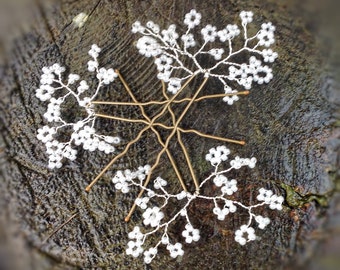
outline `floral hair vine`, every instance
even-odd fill
[[[119,159],[128,154],[130,147],[143,138],[145,132],[153,132],[161,149],[152,164],[141,165],[135,170],[126,169],[116,171],[112,180],[115,188],[123,193],[127,193],[136,188],[140,190],[135,202],[125,220],[128,221],[137,206],[143,212],[143,226],[136,226],[128,235],[127,254],[137,257],[143,254],[145,263],[149,263],[156,257],[160,245],[164,245],[173,259],[184,254],[182,243],[172,240],[169,236],[169,231],[174,223],[183,218],[186,224],[181,234],[187,244],[200,240],[200,232],[192,223],[187,209],[197,199],[209,201],[214,205],[212,211],[218,220],[225,220],[226,216],[243,209],[247,211],[248,218],[235,233],[234,240],[242,245],[257,238],[254,227],[264,230],[271,220],[256,213],[256,209],[266,206],[273,210],[281,210],[284,199],[267,189],[260,188],[256,197],[258,204],[247,205],[235,199],[239,181],[226,177],[230,171],[256,167],[256,158],[230,157],[230,150],[223,144],[209,150],[205,157],[212,167],[212,171],[208,177],[200,179],[193,168],[189,152],[182,139],[182,134],[191,133],[202,138],[243,145],[244,141],[236,140],[181,127],[181,122],[194,102],[220,98],[230,106],[243,95],[247,95],[253,83],[261,84],[269,82],[273,77],[271,68],[263,63],[273,63],[278,55],[269,48],[274,42],[274,26],[270,22],[262,24],[260,30],[252,36],[248,36],[247,25],[252,22],[253,12],[242,11],[240,15],[242,28],[235,24],[229,24],[221,30],[209,24],[203,27],[198,37],[196,29],[201,24],[201,14],[192,9],[184,18],[184,23],[187,27],[185,33],[180,36],[173,24],[163,30],[155,23],[149,20],[144,27],[138,20],[132,25],[132,32],[142,34],[136,44],[139,53],[147,57],[153,57],[158,71],[157,78],[161,81],[164,100],[139,101],[119,71],[99,66],[98,56],[101,50],[96,44],[92,45],[89,54],[92,59],[88,63],[88,71],[95,74],[97,81],[96,87],[91,87],[76,74],[69,74],[66,80],[64,75],[65,69],[58,64],[43,68],[39,87],[36,91],[37,98],[44,102],[49,102],[44,117],[49,124],[39,128],[37,138],[45,144],[49,160],[48,167],[52,169],[62,167],[62,163],[65,159],[74,160],[77,154],[77,145],[88,151],[100,150],[108,154],[117,152],[114,145],[125,145],[122,151],[116,154],[85,190],[89,190],[105,172]],[[145,125],[132,140],[126,143],[118,136],[98,135],[94,123],[99,118],[103,118]],[[122,102],[96,100],[101,88],[112,83],[117,77],[124,86],[127,96],[132,101]],[[176,178],[182,186],[182,191],[172,194],[167,189],[168,182],[173,180],[154,175],[163,155],[167,158]],[[135,119],[98,113],[98,107],[104,104],[114,106],[136,106],[140,111],[141,118]],[[169,147],[174,140],[179,145],[195,188],[194,192],[189,191]],[[62,104],[70,99],[75,100],[78,107],[85,112],[85,117],[72,121],[63,115]],[[201,91],[209,78],[218,79],[223,85],[224,92],[202,96]],[[189,97],[181,98],[182,94],[193,79],[201,74],[204,79]],[[215,195],[202,194],[202,187],[207,184],[216,186],[217,191]],[[144,108],[150,105],[160,106],[160,110],[154,114],[148,114]],[[177,206],[169,218],[165,216],[164,210],[169,204]],[[171,107],[177,104],[187,104],[178,116]],[[159,127],[171,132],[165,139],[160,136]],[[162,117],[166,114],[170,116],[172,124],[161,122]],[[236,50],[234,42],[240,38],[242,46]],[[151,244],[145,240],[152,235],[154,241],[159,237],[156,243]],[[238,63],[238,55],[248,59],[245,63]],[[64,141],[57,140],[68,136],[69,140]],[[233,88],[239,86],[245,89],[241,91]],[[211,44],[218,44],[213,49]]]

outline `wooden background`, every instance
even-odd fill
[[[339,174],[339,87],[335,80],[338,55],[327,18],[330,13],[324,5],[316,6],[314,2],[261,0],[249,1],[232,0],[228,1],[156,1],[152,0],[138,1],[41,1],[37,0],[2,9],[0,87],[1,172],[0,177],[0,259],[1,269],[72,269],[81,268],[136,269],[287,269],[306,266],[309,270],[319,264],[307,265],[320,241],[339,232],[339,199],[337,193]],[[254,25],[260,26],[262,22],[271,21],[277,27],[275,49],[280,54],[273,66],[274,79],[268,84],[254,87],[250,96],[230,108],[220,103],[203,103],[202,107],[196,107],[184,121],[185,124],[206,132],[216,132],[220,135],[247,140],[246,147],[228,145],[233,152],[243,156],[256,156],[259,161],[249,180],[249,172],[240,172],[239,177],[246,180],[241,187],[242,202],[249,203],[259,186],[269,187],[287,196],[283,212],[263,212],[272,218],[272,222],[266,231],[260,234],[261,241],[255,241],[242,247],[233,241],[233,235],[222,233],[242,224],[242,217],[234,215],[224,222],[217,222],[215,217],[204,219],[210,213],[199,203],[194,210],[194,223],[202,232],[202,238],[197,244],[185,246],[185,257],[173,261],[164,249],[150,266],[145,266],[142,261],[125,255],[124,249],[127,242],[127,234],[140,219],[138,212],[127,225],[123,220],[135,196],[127,196],[115,191],[108,173],[88,194],[83,189],[110,159],[106,154],[81,152],[76,162],[69,162],[59,171],[48,171],[44,145],[36,139],[37,128],[42,126],[45,107],[35,96],[42,67],[58,62],[73,72],[83,74],[88,59],[87,51],[94,42],[104,49],[99,61],[105,66],[119,68],[139,98],[146,99],[156,96],[160,88],[153,62],[138,54],[135,46],[136,36],[130,32],[131,24],[136,20],[157,22],[164,28],[173,22],[183,29],[182,18],[193,7],[202,13],[203,23],[210,23],[221,28],[228,23],[234,23],[240,10],[252,10],[254,14]],[[135,146],[131,154],[115,166],[120,168],[144,164],[153,155],[152,138],[148,137]],[[207,150],[216,143],[208,140],[199,141],[194,135],[185,138],[196,169],[204,174],[208,171],[201,163]],[[79,28],[71,22],[81,11],[90,15],[84,26]],[[121,125],[113,131],[128,137],[136,131],[133,126]],[[52,232],[75,213],[76,217],[49,239]],[[115,86],[108,95],[120,95],[123,91],[122,86]],[[112,123],[102,121],[101,129],[112,132]],[[174,227],[172,237],[181,239]],[[210,81],[206,89],[213,89],[216,85]],[[127,115],[134,115],[135,111],[122,111]]]

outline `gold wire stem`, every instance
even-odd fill
[[[176,119],[175,115],[171,107],[171,105],[168,106],[168,111],[170,114],[172,119],[173,125],[175,125]],[[164,81],[163,80],[161,81],[162,85],[162,92],[164,96],[168,101],[170,99],[166,93],[166,86]],[[183,179],[182,178],[178,178],[179,181],[182,186],[183,190],[186,192],[187,192],[187,188],[186,187]],[[177,166],[175,166],[174,169],[177,170],[178,170]],[[178,174],[180,175],[179,171]]]
[[[165,143],[165,147],[158,153],[156,160],[153,166],[151,167],[150,172],[147,177],[142,187],[146,187],[149,183],[151,179],[151,174],[154,169],[158,166],[160,159],[163,154],[168,147],[170,141],[176,132],[178,125],[185,115],[200,92],[206,83],[209,77],[205,77],[205,78],[196,92],[192,99],[187,105],[178,119],[175,124],[173,130],[170,134]],[[153,122],[155,120],[164,113],[166,109],[170,106],[171,101],[175,99],[178,94],[187,86],[189,82],[193,79],[194,75],[192,75],[181,88],[169,101],[166,105],[162,112],[153,118]],[[125,219],[127,223],[130,219],[136,207],[136,204],[134,203]],[[141,197],[144,193],[144,189],[142,189],[139,193],[136,199]]]
[[[147,126],[140,131],[135,139],[129,142],[126,146],[123,152],[122,152],[112,159],[96,177],[85,189],[88,193],[92,187],[109,168],[121,157],[126,154],[127,151],[129,150],[130,146],[139,140],[143,133],[151,127],[152,127],[154,121],[162,115],[166,110],[169,105],[177,96],[184,87],[193,79],[195,75],[192,75],[186,82],[178,92],[177,94],[173,96],[171,100],[169,100],[165,107],[163,109],[159,114],[154,117],[150,123],[146,121],[141,120],[137,120],[122,118],[111,116],[111,119],[121,120],[124,121],[128,120],[140,122],[140,121],[145,124],[147,124]],[[129,87],[124,79],[118,70],[116,70],[117,73],[126,89],[129,90]],[[107,118],[109,118],[105,115],[101,115],[106,117]],[[145,113],[143,116],[145,117]],[[147,115],[146,118],[148,118]],[[150,173],[152,172],[151,170]]]
[[[95,113],[94,116],[104,118],[110,119],[117,120],[125,122],[140,123],[142,123],[147,125],[151,124],[149,122],[142,119],[132,119],[120,117],[108,115]]]
[[[203,81],[193,97],[187,105],[180,116],[177,120],[175,124],[175,128],[177,128],[179,124],[187,112],[198,95],[203,88],[209,78],[210,77],[205,77]]]
[[[191,160],[190,159],[186,148],[182,140],[181,135],[178,129],[177,131],[177,135],[178,141],[181,147],[185,157],[187,164],[189,168],[190,173],[194,182],[197,194],[198,194],[199,190],[199,184],[192,166]]]
[[[202,100],[214,98],[218,98],[227,96],[242,95],[249,95],[250,92],[248,91],[239,91],[239,92],[223,94],[215,94],[203,96],[199,98],[195,99],[195,102],[201,101]]]
[[[176,123],[176,116],[171,107],[171,105],[170,104],[168,108],[168,112],[169,112],[171,116],[172,124],[175,125]],[[164,81],[162,81],[162,92],[164,97],[168,100],[169,100],[169,97],[166,92],[166,86]],[[185,187],[184,181],[181,179],[179,179],[179,180],[181,184],[183,188],[184,186],[183,190],[186,192],[188,191]]]
[[[163,100],[165,101],[159,101],[139,102],[122,102],[102,101],[92,101],[91,104],[106,105],[115,105],[136,106],[141,106],[156,105],[160,105],[165,104],[169,101],[167,100]],[[243,95],[247,95],[251,92],[249,91],[241,91],[234,93],[220,94],[216,94],[203,96],[194,100],[194,102],[198,102],[207,99],[218,98],[222,98],[226,96]],[[181,103],[192,100],[190,99],[192,98],[182,98],[184,99],[177,100],[173,100],[172,104],[173,103]],[[164,83],[163,80],[162,83]]]
[[[116,105],[133,106],[140,106],[157,105],[161,105],[166,103],[168,101],[164,100],[166,101],[158,101],[140,102],[121,102],[103,101],[92,101],[91,104],[109,105]]]
[[[138,105],[140,109],[142,114],[147,121],[150,126],[151,130],[156,134],[158,142],[160,143],[163,148],[165,147],[164,143],[159,133],[154,127],[152,123],[153,123],[147,114],[146,114],[144,109],[142,105]],[[174,159],[171,154],[169,150],[169,149],[166,148],[166,152],[171,164],[172,165],[177,176],[184,190],[187,191],[187,189],[182,178]],[[139,103],[138,102],[130,88],[125,80],[119,71],[120,70],[116,70],[116,71],[126,90],[132,99],[135,103]],[[164,88],[164,83],[162,80],[162,85]]]
[[[207,134],[205,134],[194,129],[186,129],[178,128],[178,130],[184,133],[194,133],[202,137],[208,138],[212,139],[226,142],[233,143],[241,145],[245,145],[245,141],[242,141],[231,139],[215,136]]]

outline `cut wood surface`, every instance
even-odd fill
[[[0,269],[89,269],[286,269],[305,265],[323,236],[331,233],[324,230],[330,215],[338,208],[336,187],[339,179],[339,122],[337,112],[340,102],[338,87],[333,78],[334,65],[332,44],[325,42],[320,33],[319,25],[311,19],[313,11],[292,1],[257,0],[251,1],[169,1],[163,0],[127,1],[33,1],[24,27],[9,40],[2,39],[2,63],[0,69],[0,151],[1,159],[0,190]],[[80,151],[76,162],[66,162],[61,169],[49,171],[44,145],[36,138],[37,129],[46,123],[43,117],[45,105],[35,97],[35,91],[38,87],[42,67],[59,63],[74,73],[87,76],[86,68],[90,46],[95,43],[103,49],[99,61],[105,67],[118,68],[139,100],[147,101],[161,95],[161,85],[156,76],[157,72],[152,60],[139,55],[135,45],[137,36],[131,32],[131,24],[137,20],[145,22],[152,19],[164,28],[174,22],[183,31],[183,17],[192,7],[202,13],[202,25],[210,23],[221,28],[230,23],[235,23],[241,10],[254,11],[254,27],[260,27],[261,23],[270,21],[276,26],[274,50],[278,52],[280,58],[272,65],[274,78],[269,84],[254,86],[249,95],[231,107],[222,102],[205,102],[195,105],[183,121],[183,126],[219,136],[246,140],[246,146],[227,144],[234,154],[246,157],[255,156],[259,162],[255,169],[240,171],[237,176],[241,181],[241,200],[247,204],[253,201],[259,187],[268,187],[285,196],[286,201],[282,212],[264,210],[263,215],[268,215],[272,221],[267,230],[260,234],[260,239],[242,246],[235,242],[233,233],[242,223],[242,215],[233,215],[222,222],[217,221],[211,210],[211,206],[198,201],[192,208],[194,226],[202,231],[199,243],[184,246],[185,255],[175,260],[170,258],[166,249],[160,250],[156,259],[146,267],[141,257],[136,259],[126,255],[127,233],[142,220],[138,210],[128,224],[123,221],[138,193],[126,195],[116,191],[110,179],[116,169],[133,168],[147,163],[155,154],[154,137],[150,135],[141,140],[87,193],[84,189],[109,161],[113,157],[101,153]],[[183,140],[192,159],[194,169],[206,176],[210,171],[203,156],[217,142],[187,133]],[[102,131],[128,139],[137,134],[140,127],[130,123],[123,124],[104,119],[99,122]],[[102,98],[126,101],[123,86],[117,82],[103,90]],[[90,15],[82,27],[74,23],[73,19],[81,12]],[[118,112],[123,115],[138,118],[138,110],[127,108]],[[179,240],[183,223],[170,230],[173,238]],[[206,93],[220,86],[217,82],[209,81],[205,88]],[[164,174],[170,177],[173,172],[163,163]],[[170,188],[180,190],[180,185],[175,183]],[[197,79],[191,87],[200,85]],[[68,108],[70,115],[77,112]]]

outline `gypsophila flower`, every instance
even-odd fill
[[[88,66],[88,71],[92,72],[96,71],[96,70],[98,67],[99,63],[97,61],[91,60],[87,62]]]
[[[177,243],[170,238],[173,234],[170,228],[179,220],[186,226],[181,233],[186,243],[190,244],[200,239],[200,233],[190,216],[197,205],[204,201],[206,206],[213,206],[211,210],[218,220],[229,220],[220,223],[221,226],[232,221],[233,214],[242,209],[242,220],[248,218],[248,221],[235,232],[235,241],[243,245],[256,239],[254,224],[260,229],[265,229],[270,222],[269,218],[257,215],[255,209],[267,207],[272,210],[282,210],[283,197],[275,194],[271,191],[261,188],[257,197],[258,203],[248,205],[238,199],[243,196],[234,195],[245,181],[228,178],[230,171],[252,168],[256,166],[256,157],[246,158],[237,156],[229,161],[230,150],[224,145],[211,148],[204,158],[212,165],[212,172],[203,179],[195,174],[197,166],[192,163],[190,154],[181,138],[182,133],[190,132],[202,137],[223,141],[231,140],[192,129],[185,129],[181,121],[194,102],[220,97],[230,106],[239,99],[241,95],[246,95],[253,84],[267,83],[273,78],[272,69],[263,63],[273,63],[278,55],[269,47],[275,42],[274,35],[275,28],[270,22],[262,23],[260,31],[248,31],[256,34],[252,36],[248,35],[247,25],[253,21],[253,13],[249,11],[240,12],[241,28],[236,24],[228,24],[222,30],[211,24],[197,29],[201,22],[201,14],[193,9],[184,17],[184,32],[180,32],[183,28],[172,24],[163,30],[154,21],[149,21],[144,25],[137,20],[132,26],[132,32],[142,35],[135,44],[141,55],[152,58],[157,68],[157,78],[162,80],[162,101],[139,101],[120,74],[112,68],[100,67],[98,59],[101,50],[95,43],[88,52],[91,58],[87,63],[87,69],[96,80],[97,86],[93,85],[93,80],[83,80],[76,74],[63,75],[65,68],[57,64],[44,68],[40,80],[40,85],[35,94],[43,102],[49,102],[44,117],[49,123],[38,130],[37,138],[45,144],[49,168],[61,168],[64,159],[75,160],[78,146],[90,152],[97,150],[110,154],[116,150],[113,145],[121,143],[120,137],[97,134],[95,122],[98,117],[147,125],[102,171],[86,190],[114,163],[128,152],[130,146],[145,137],[143,133],[148,130],[152,131],[162,149],[152,165],[137,166],[135,170],[116,170],[112,178],[112,182],[116,190],[126,193],[140,189],[134,205],[125,220],[129,220],[136,205],[141,213],[144,229],[136,225],[128,235],[129,241],[126,248],[126,254],[137,257],[143,254],[145,263],[149,264],[157,256],[159,245],[165,245],[173,259],[184,254],[182,243]],[[95,100],[102,86],[111,84],[118,75],[129,96],[130,101],[103,101]],[[97,113],[96,108],[102,104],[120,106],[138,106],[141,110],[142,119],[132,119],[119,116]],[[169,179],[154,175],[164,157],[165,152],[183,189],[177,193],[173,192],[177,186],[172,183],[173,174],[167,172]],[[187,184],[187,179],[182,176],[182,167],[177,167],[177,155],[173,156],[172,149],[179,144],[181,148],[194,185]],[[209,79],[216,79],[223,87],[222,94],[213,93],[205,96],[202,90]],[[65,117],[63,103],[68,99],[81,109],[82,113],[71,117]],[[161,110],[155,109],[155,116],[150,117],[144,107],[161,105]],[[195,81],[203,81],[197,88],[190,81],[195,77]],[[163,128],[170,131],[167,139],[165,134],[157,130]],[[171,117],[170,122],[163,122],[165,113]],[[180,106],[178,110],[171,106],[176,103]],[[245,142],[233,140],[240,145]],[[62,137],[66,141],[59,141]],[[166,209],[171,205],[173,209]],[[234,172],[233,176],[240,175]],[[202,221],[195,218],[198,223]]]
[[[222,57],[223,52],[224,54],[224,50],[220,48],[218,49],[211,49],[209,52],[210,55],[214,56],[215,60],[220,60]]]
[[[100,68],[97,74],[97,78],[100,80],[102,80],[104,84],[109,84],[114,81],[114,79],[118,76],[112,68],[108,69],[108,70],[104,68]]]
[[[115,175],[112,180],[112,181],[115,185],[115,188],[122,191],[124,193],[125,193],[129,192],[130,188],[129,187],[129,182],[128,184],[127,179],[122,171],[117,171]]]
[[[227,183],[228,179],[224,175],[220,174],[216,176],[213,181],[216,186],[219,187],[220,187],[226,183]]]
[[[143,243],[138,240],[136,241],[129,241],[128,244],[128,248],[126,250],[126,254],[128,255],[132,255],[133,257],[137,257],[144,252],[143,251],[142,245]]]
[[[237,25],[234,25],[228,24],[225,29],[223,29],[217,32],[217,36],[218,35],[221,42],[226,42],[224,41],[230,40],[234,38],[240,34],[240,30]]]
[[[237,90],[233,90],[228,86],[226,86],[225,89],[225,94],[227,94],[236,93],[234,94],[236,95],[229,96],[225,96],[223,99],[223,101],[228,103],[228,105],[232,105],[234,102],[239,100],[239,98],[236,94],[237,92],[238,92]]]
[[[159,25],[156,24],[152,21],[150,21],[146,23],[146,26],[150,29],[152,29],[150,30],[156,34],[159,33],[160,30]]]
[[[259,215],[255,217],[255,219],[258,224],[258,228],[263,229],[270,223],[270,219],[266,217],[264,217],[260,215]]]
[[[241,21],[242,19],[242,24],[244,24],[251,23],[253,19],[253,12],[249,11],[241,11],[240,15]]]
[[[49,66],[50,72],[52,72],[59,76],[60,75],[65,71],[65,67],[60,66],[60,64],[56,63],[57,64],[53,64],[50,68]]]
[[[227,81],[234,81],[239,85],[246,89],[251,89],[253,82],[260,84],[269,82],[272,79],[270,70],[262,67],[261,63],[258,69],[249,68],[250,64],[230,61],[230,58],[235,58],[234,55],[246,51],[249,53],[249,57],[256,55],[262,56],[268,62],[275,60],[275,53],[266,57],[260,48],[261,46],[268,47],[274,42],[274,33],[275,27],[269,22],[261,25],[261,30],[254,36],[248,38],[247,25],[253,21],[253,13],[249,11],[242,11],[240,14],[244,36],[243,48],[236,50],[233,47],[233,40],[240,35],[241,31],[237,24],[228,24],[224,29],[218,30],[216,26],[208,24],[200,30],[204,43],[196,42],[197,38],[192,30],[201,23],[201,14],[194,10],[192,10],[184,16],[184,24],[187,28],[186,32],[181,35],[176,32],[176,25],[172,24],[166,29],[160,30],[158,25],[150,21],[146,23],[146,27],[142,25],[140,21],[136,21],[132,26],[132,32],[143,35],[137,40],[137,46],[139,53],[147,57],[154,56],[158,71],[157,78],[167,83],[167,89],[171,94],[176,94],[182,84],[181,82],[194,74],[203,73],[204,76],[218,78],[225,88],[229,86]],[[199,56],[205,54],[210,54],[217,63],[209,67],[204,66],[208,63]],[[212,43],[216,41],[217,37],[228,49],[212,47]],[[230,106],[236,100],[237,94],[224,99]],[[164,62],[159,58],[171,58],[173,63],[159,64]],[[187,62],[194,64],[194,71],[191,66],[187,66]],[[224,71],[229,69],[230,74],[226,76]],[[179,76],[177,71],[181,71],[183,75]],[[203,44],[198,48],[195,47],[199,44]],[[182,42],[177,41],[180,38]],[[235,93],[239,92],[235,89]]]
[[[282,204],[284,200],[285,199],[281,196],[277,196],[275,193],[274,195],[272,195],[270,199],[270,203],[269,208],[275,210],[273,209],[282,210]]]
[[[229,213],[229,209],[227,208],[222,208],[222,209],[217,206],[213,208],[213,212],[216,216],[217,214],[217,219],[222,221],[223,220],[224,220],[226,215]]]
[[[196,44],[196,40],[195,42],[194,37],[192,33],[187,34],[183,35],[182,34],[181,40],[183,41],[184,45],[185,48],[194,47]]]
[[[154,188],[156,189],[160,189],[160,188],[165,186],[167,185],[167,181],[161,178],[162,177],[157,177],[154,182]]]
[[[147,208],[147,204],[149,201],[149,197],[145,197],[143,198],[137,198],[135,201],[136,205],[140,207],[141,209],[145,209]]]
[[[176,94],[177,92],[181,87],[181,80],[178,78],[170,78],[168,86],[168,91],[172,93],[172,94]]]
[[[217,35],[216,27],[209,24],[208,25],[204,27],[201,31],[203,38],[205,42],[214,42]]]
[[[272,69],[271,69],[267,66],[263,66],[256,68],[256,71],[254,72],[253,81],[257,82],[259,84],[268,83],[273,77],[272,73]],[[265,76],[264,77],[259,74],[265,74]]]
[[[168,251],[169,249],[170,255],[172,258],[176,258],[178,256],[183,256],[184,252],[182,248],[182,244],[180,243],[176,243],[175,245],[169,244],[167,246]]]
[[[133,23],[132,26],[132,32],[135,33],[139,32],[143,32],[145,28],[141,25],[140,21],[137,21]]]
[[[36,91],[36,97],[40,99],[41,101],[45,101],[50,100],[55,91],[55,89],[49,85],[41,85]]]
[[[274,33],[269,31],[264,30],[260,30],[258,34],[257,33],[257,38],[259,41],[258,45],[268,47],[271,45],[275,42],[274,35]]]
[[[49,70],[47,72],[46,68],[44,74],[41,75],[41,77],[40,81],[41,85],[49,85],[53,83],[54,82],[55,76],[52,72],[53,71]]]
[[[233,202],[234,201],[226,200],[225,199],[224,209],[228,209],[229,212],[232,213],[236,212],[237,209]]]
[[[73,144],[77,146],[82,145],[83,149],[91,151],[98,150],[107,153],[112,153],[116,149],[110,144],[116,144],[120,142],[118,137],[98,135],[94,127],[96,119],[91,101],[95,98],[102,84],[108,84],[112,82],[117,75],[113,69],[98,68],[98,63],[97,59],[98,55],[101,50],[98,46],[94,44],[89,51],[89,55],[94,59],[88,62],[88,70],[97,72],[96,76],[98,80],[98,86],[96,91],[91,93],[90,88],[86,80],[80,80],[80,75],[71,73],[67,77],[67,83],[64,83],[61,75],[66,69],[58,64],[54,64],[49,67],[43,67],[40,81],[41,85],[36,91],[36,97],[44,102],[49,101],[46,111],[43,116],[50,124],[38,130],[37,138],[46,144],[46,152],[49,156],[49,163],[48,168],[61,168],[63,159],[75,160],[77,155],[77,150],[73,148]],[[76,100],[78,106],[86,111],[87,116],[82,119],[75,122],[68,122],[61,111],[61,106],[67,99]],[[66,129],[74,131],[70,135],[68,141],[62,142],[56,139]],[[89,96],[84,96],[83,92],[88,92]],[[76,91],[70,88],[74,86]],[[53,95],[59,96],[57,99]]]
[[[257,200],[262,201],[263,201],[268,204],[271,203],[271,198],[273,194],[274,193],[270,190],[267,190],[263,188],[262,187],[259,191],[259,195],[257,196]]]
[[[44,126],[42,128],[38,129],[38,133],[37,138],[43,142],[44,143],[46,143],[53,140],[53,135],[56,134],[56,129],[54,127]]]
[[[128,235],[129,238],[131,239],[142,240],[144,236],[143,232],[142,234],[139,227],[140,226],[135,226],[133,230],[134,231],[131,231]]]
[[[91,48],[88,53],[92,58],[97,58],[101,50],[96,44],[93,44],[91,47]]]
[[[239,230],[238,229],[235,233],[235,241],[240,243],[241,245],[245,245],[247,242],[252,241],[256,239],[255,230],[251,227],[246,226],[248,225],[242,225]]]
[[[165,215],[161,212],[159,207],[154,207],[152,208],[147,208],[143,215],[144,220],[143,221],[144,225],[149,225],[152,227],[157,227],[164,216]]]
[[[76,159],[77,151],[78,150],[73,149],[70,145],[66,145],[63,150],[63,157],[64,157],[71,160],[72,161]]]
[[[198,25],[200,24],[201,16],[202,15],[195,10],[193,8],[190,12],[185,15],[184,24],[186,24],[187,25],[189,29],[193,28]]]
[[[162,30],[162,34],[163,40],[171,46],[174,46],[176,43],[176,41],[179,36],[177,32],[176,31],[176,25],[172,24],[172,26],[171,24],[167,30]]]
[[[222,193],[224,194],[231,195],[238,190],[237,185],[237,181],[234,179],[233,179],[229,181],[226,181],[221,189]]]
[[[278,56],[278,54],[277,53],[272,51],[272,49],[264,49],[263,48],[262,53],[264,60],[262,61],[271,63],[275,61],[275,60]]]
[[[158,251],[157,252],[157,248],[150,248],[150,249],[144,252],[144,262],[148,264],[151,263],[152,259],[154,258]]]
[[[68,79],[68,84],[73,84],[80,79],[80,76],[76,74],[69,74]]]
[[[269,23],[264,23],[261,25],[261,29],[264,31],[270,32],[274,32],[276,28],[275,27],[271,22],[267,22]]]
[[[60,105],[58,104],[49,103],[47,111],[44,114],[44,118],[49,122],[58,122],[60,119],[61,112],[60,109]]]
[[[169,70],[171,67],[172,62],[173,64],[173,59],[169,57],[166,56],[166,55],[162,55],[154,61],[157,66],[158,71]]]
[[[186,243],[192,243],[194,241],[198,241],[200,238],[199,231],[198,229],[194,229],[192,225],[190,224],[186,224],[185,229],[182,233],[182,235],[185,239]]]
[[[84,80],[82,80],[79,85],[77,89],[78,93],[80,94],[84,92],[89,89],[89,87],[86,81]]]
[[[140,38],[137,43],[136,46],[139,50],[139,53],[147,57],[156,56],[160,54],[161,53],[160,46],[154,38],[147,36],[143,36],[145,37]]]
[[[211,162],[212,165],[216,165],[223,161],[227,160],[229,153],[230,155],[230,150],[224,146],[218,146],[218,147],[210,149],[208,154],[206,156],[206,160]]]

